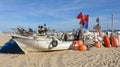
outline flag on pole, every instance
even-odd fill
[[[84,15],[86,16],[82,16],[80,24],[84,27],[82,28],[88,29],[88,15]]]
[[[83,16],[84,24],[83,23],[83,28],[88,29],[88,15],[84,15],[86,16]]]
[[[81,11],[77,17],[77,19],[80,19],[80,24],[84,27],[82,28],[88,29],[88,19],[89,15],[87,15],[83,16],[82,13]]]

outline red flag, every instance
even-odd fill
[[[81,18],[85,21],[88,21],[88,15],[86,15]]]
[[[82,12],[80,12],[80,13],[77,17],[77,19],[81,19],[82,17]]]
[[[84,25],[85,22],[88,22],[88,15],[84,15],[86,16],[82,16],[80,23],[80,24]]]
[[[83,16],[81,11],[77,17],[77,19],[80,19],[80,23],[84,28],[88,29],[88,15]]]
[[[84,23],[84,22],[81,18],[80,23],[82,26]]]

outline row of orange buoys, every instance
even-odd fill
[[[82,51],[86,51],[87,49],[88,48],[84,45],[82,40],[77,40],[79,41],[73,41],[73,43],[71,44],[76,45],[77,43],[77,50]]]
[[[104,46],[109,48],[109,47],[113,46],[111,47],[118,47],[119,45],[118,39],[113,36],[112,35],[110,39],[106,34],[103,38]],[[87,48],[84,44],[82,40],[77,40],[79,41],[73,41],[73,43],[72,43],[74,46],[77,45],[77,50],[82,51],[86,51],[87,49]],[[100,48],[101,48],[100,41],[96,41],[98,42],[95,42],[95,47]]]
[[[118,39],[113,36],[111,36],[110,40],[108,36],[104,36],[103,39],[104,41],[104,45],[109,48],[109,47],[113,46],[111,47],[118,47],[119,45]]]

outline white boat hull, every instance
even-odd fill
[[[25,37],[14,36],[15,38],[14,39],[20,46],[21,47],[22,45],[22,49],[24,45],[28,50],[28,48],[35,51],[45,51],[58,50],[62,50],[69,49],[72,43],[72,41],[57,41],[58,43],[59,44],[55,47],[53,47],[51,43],[52,39],[50,40],[44,40],[31,38]]]

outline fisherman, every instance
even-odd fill
[[[81,28],[79,31],[79,32],[74,35],[74,40],[77,40],[82,39],[83,41],[83,33]]]

